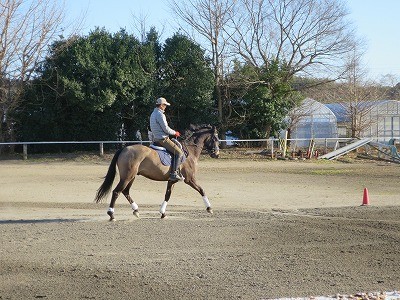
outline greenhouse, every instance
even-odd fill
[[[335,115],[328,107],[321,103],[310,98],[306,98],[299,107],[292,110],[288,117],[288,125],[289,139],[295,139],[297,140],[292,142],[292,146],[302,147],[306,147],[310,144],[310,139],[315,139],[316,144],[325,144],[324,138],[338,138],[337,123],[337,119]],[[329,144],[335,143],[337,141],[329,141]]]
[[[379,142],[387,142],[391,139],[395,138],[400,139],[400,101],[392,100],[382,100],[378,101],[368,101],[360,102],[352,107],[350,103],[341,103],[325,104],[336,116],[338,123],[340,137],[344,136],[351,137],[352,135],[352,124],[351,119],[355,119],[355,124],[353,130],[358,137],[370,137],[374,138]]]

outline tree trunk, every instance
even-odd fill
[[[265,129],[264,130],[265,134],[265,138],[268,139],[270,136],[271,131],[271,127],[270,125],[266,125]],[[262,146],[266,148],[268,145],[268,141],[264,141],[262,144]]]

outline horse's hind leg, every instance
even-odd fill
[[[114,212],[115,203],[120,193],[124,190],[127,185],[127,181],[125,180],[120,180],[116,187],[115,188],[112,192],[112,196],[109,207],[107,213],[110,217],[110,221],[115,221]]]
[[[130,204],[131,206],[133,211],[133,215],[139,218],[139,213],[138,206],[131,197],[129,193],[129,191],[132,185],[135,178],[133,178],[128,184],[124,190],[122,192]]]
[[[161,218],[165,218],[166,216],[166,208],[172,192],[174,184],[178,181],[168,181],[167,188],[165,195],[165,198],[160,208]]]

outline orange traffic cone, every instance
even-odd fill
[[[369,198],[368,189],[366,188],[364,188],[363,199],[362,206],[370,205],[369,204]]]

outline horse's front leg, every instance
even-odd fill
[[[165,198],[160,208],[161,218],[165,218],[166,216],[166,208],[172,192],[174,184],[177,182],[175,181],[168,181],[167,187],[165,195]]]
[[[191,178],[186,181],[185,179],[185,183],[187,184],[200,193],[203,199],[203,201],[206,207],[207,212],[211,214],[213,213],[210,202],[203,189],[200,185],[198,185],[194,178]]]

